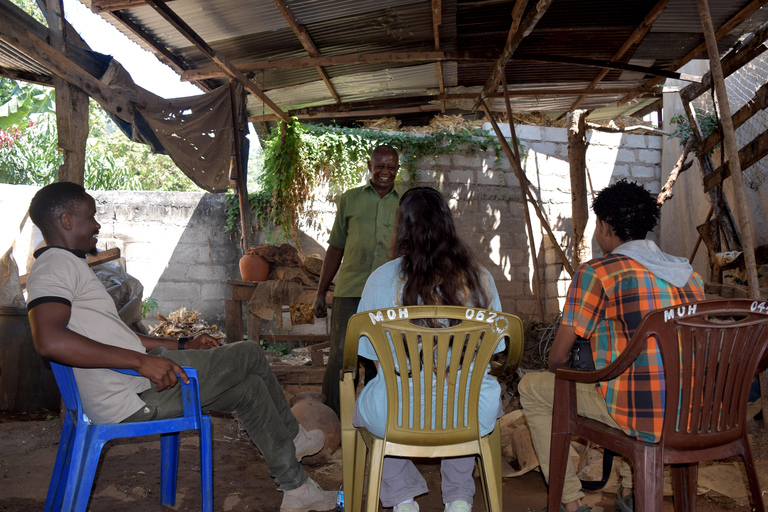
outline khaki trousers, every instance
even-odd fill
[[[546,371],[528,373],[523,377],[518,386],[520,400],[531,434],[532,441],[539,460],[541,471],[548,483],[549,473],[552,415],[554,395],[555,374]],[[620,428],[608,411],[605,400],[593,384],[577,383],[576,387],[578,415],[596,420],[618,429]],[[579,479],[569,458],[566,471],[562,502],[569,503],[584,497]],[[623,488],[633,488],[632,475],[628,464],[622,459],[621,475]]]

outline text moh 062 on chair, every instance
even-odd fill
[[[106,441],[119,438],[161,434],[161,505],[175,505],[179,442],[179,432],[187,430],[199,431],[202,508],[204,512],[212,511],[212,449],[210,416],[202,414],[197,373],[194,368],[184,368],[191,382],[185,385],[180,379],[183,406],[183,416],[178,418],[129,423],[103,424],[92,424],[83,411],[72,367],[50,362],[67,411],[65,417],[58,451],[45,506],[45,511],[85,511],[87,506],[101,450]],[[131,370],[113,370],[132,375],[139,375]]]
[[[633,464],[635,510],[653,512],[662,511],[663,465],[672,464],[675,511],[695,510],[698,462],[741,455],[744,459],[755,510],[765,512],[760,488],[746,430],[746,410],[749,391],[768,341],[768,312],[766,303],[742,299],[708,301],[663,309],[650,314],[643,320],[625,351],[610,365],[597,371],[558,369],[555,382],[548,510],[559,510],[571,435],[583,438],[628,457]],[[656,336],[663,360],[666,394],[662,436],[659,443],[647,443],[626,435],[622,431],[576,414],[576,382],[591,383],[613,379],[625,372],[647,346],[649,336]]]
[[[358,512],[361,507],[367,445],[371,451],[366,511],[378,511],[382,464],[385,456],[438,458],[471,455],[478,455],[487,509],[492,512],[501,512],[501,462],[499,425],[498,420],[493,432],[482,437],[479,430],[478,407],[481,382],[499,341],[506,338],[509,366],[514,370],[521,360],[523,348],[523,328],[520,319],[513,315],[473,308],[450,306],[414,306],[360,313],[351,318],[347,331],[341,386],[341,407],[343,474],[346,512]],[[356,429],[351,425],[355,402],[354,378],[356,374],[358,339],[362,334],[369,338],[378,356],[387,389],[387,423],[384,439],[376,437],[363,428]],[[456,319],[459,325],[443,328],[432,328],[414,324],[419,319]],[[398,389],[412,389],[412,393],[399,393]],[[433,378],[410,378],[422,374]],[[462,370],[468,368],[477,369],[470,372]]]

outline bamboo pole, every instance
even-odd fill
[[[235,170],[238,192],[238,199],[240,211],[241,231],[241,246],[244,255],[249,247],[248,233],[249,229],[249,215],[250,211],[248,197],[247,186],[242,163],[242,150],[240,136],[240,119],[234,79],[229,79],[230,95],[232,116],[233,134],[233,138],[235,153]]]

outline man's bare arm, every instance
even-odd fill
[[[568,366],[570,357],[571,350],[577,338],[574,327],[561,324],[559,327],[551,348],[549,352],[548,363],[548,370],[554,373],[559,368]]]
[[[111,368],[132,369],[156,383],[158,391],[175,386],[179,374],[186,384],[188,378],[181,367],[169,359],[152,356],[138,352],[104,344],[81,335],[67,328],[71,313],[71,307],[60,303],[50,302],[37,305],[28,312],[35,346],[40,355],[66,365],[84,368]]]
[[[333,279],[340,267],[344,252],[344,248],[337,248],[329,245],[324,259],[319,280],[317,295],[313,307],[313,315],[318,318],[323,318],[327,316],[327,308],[325,296]]]
[[[137,333],[144,347],[149,351],[161,346],[163,346],[171,350],[177,350],[179,345],[178,339],[161,337],[147,336]],[[195,350],[203,350],[220,346],[218,341],[210,335],[203,333],[186,342],[184,349]]]

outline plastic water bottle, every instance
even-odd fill
[[[337,495],[336,502],[336,512],[344,512],[344,507],[345,503],[344,498],[343,483],[339,488]]]

